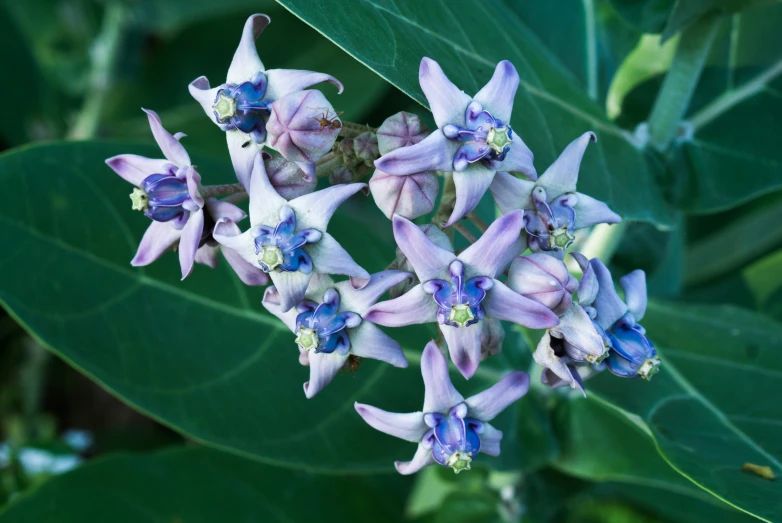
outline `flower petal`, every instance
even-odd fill
[[[425,347],[421,359],[421,368],[425,389],[423,413],[445,413],[454,406],[464,401],[463,396],[454,388],[449,375],[447,360],[434,341],[430,341]]]
[[[520,136],[515,135],[511,146],[505,158],[499,163],[498,168],[503,171],[514,172],[519,172],[523,174],[531,180],[537,180],[537,173],[534,164],[534,155],[527,145],[521,140]]]
[[[207,77],[201,76],[192,81],[189,85],[188,89],[191,95],[202,107],[207,115],[214,123],[219,125],[216,119],[215,112],[213,107],[219,90],[223,87],[219,86],[211,89]]]
[[[227,74],[227,83],[238,84],[248,81],[258,72],[264,70],[264,66],[259,57],[256,48],[255,41],[264,29],[270,22],[270,18],[264,14],[254,14],[249,17],[244,25],[241,39],[233,58]]]
[[[279,223],[279,210],[288,203],[283,197],[279,195],[271,184],[267,175],[262,156],[259,152],[254,158],[252,173],[249,191],[249,209],[250,221],[252,226],[262,225],[275,226]]]
[[[593,303],[599,289],[599,287],[594,270],[583,255],[579,253],[571,253],[572,256],[582,268],[582,274],[578,288],[578,301],[583,306],[587,306]]]
[[[439,190],[439,182],[435,173],[427,172],[403,176],[392,175],[376,169],[369,183],[370,191],[378,208],[390,219],[396,214],[411,220],[426,214],[432,210]]]
[[[583,134],[578,138],[569,144],[556,160],[545,172],[538,181],[538,185],[544,187],[550,201],[563,194],[575,192],[581,162],[586,148],[589,143],[597,140],[596,135],[591,131]]]
[[[448,267],[456,258],[455,254],[437,246],[427,237],[423,230],[405,218],[393,216],[393,230],[396,243],[411,265],[422,283],[432,279],[444,277],[448,272]]]
[[[198,248],[195,257],[195,262],[209,267],[213,269],[217,267],[219,259],[218,255],[220,250],[219,245],[212,245],[207,243]]]
[[[153,221],[147,229],[140,243],[136,254],[131,263],[132,266],[144,266],[150,264],[158,258],[176,242],[181,238],[182,231],[174,228],[170,223]]]
[[[242,256],[232,249],[224,247],[221,250],[226,260],[243,283],[250,286],[261,286],[269,283],[269,277],[265,272],[245,260]]]
[[[622,221],[621,217],[610,209],[607,204],[601,201],[582,193],[577,193],[577,201],[574,207],[576,217],[575,220],[575,228],[579,229],[588,227],[602,223],[614,224]]]
[[[223,218],[235,223],[243,220],[246,216],[245,212],[235,205],[229,202],[217,199],[212,197],[207,199],[205,202],[205,207],[215,222],[215,223],[219,221]]]
[[[167,160],[157,159],[152,159],[137,155],[129,154],[122,154],[108,159],[105,161],[108,166],[124,179],[135,186],[140,186],[144,179],[153,174],[162,174],[168,171],[167,166],[172,165]]]
[[[474,100],[480,103],[484,110],[488,111],[494,118],[502,120],[506,125],[510,120],[514,99],[519,83],[519,76],[513,64],[507,60],[503,60],[497,64],[493,75],[489,82],[475,95]]]
[[[153,110],[141,109],[147,114],[151,130],[156,141],[164,155],[170,161],[179,167],[190,166],[190,159],[188,154],[185,149],[177,139],[163,127],[159,117]]]
[[[253,143],[250,136],[239,131],[234,130],[230,130],[225,132],[228,149],[237,179],[246,189],[248,189],[256,156],[262,155],[257,145]]]
[[[216,241],[228,249],[233,251],[248,263],[255,267],[258,267],[258,257],[256,251],[254,239],[250,230],[237,234],[238,228],[233,222],[223,217],[216,225],[213,232],[213,236]]]
[[[270,286],[265,291],[262,301],[262,305],[271,313],[279,319],[294,333],[296,329],[296,319],[299,313],[295,308],[290,309],[286,311],[282,311],[280,296],[275,286]]]
[[[395,327],[417,324],[428,323],[436,321],[438,308],[432,297],[423,290],[423,286],[420,283],[398,298],[378,303],[369,307],[363,316],[365,320],[384,326]]]
[[[645,273],[643,270],[636,270],[620,278],[620,284],[624,292],[625,301],[629,311],[633,316],[636,321],[640,321],[643,317],[645,313],[647,305],[647,293]]]
[[[548,330],[541,339],[536,349],[533,354],[533,358],[537,364],[547,369],[559,378],[570,385],[571,388],[577,388],[585,394],[580,378],[577,372],[573,371],[563,360],[556,356],[551,346],[551,337]],[[558,385],[550,376],[547,380],[545,372],[543,378],[544,383],[554,387]]]
[[[422,412],[404,413],[391,413],[372,406],[355,402],[354,407],[357,412],[369,425],[377,430],[395,437],[416,443],[420,442],[424,434],[427,432],[428,428],[424,422]]]
[[[497,206],[502,213],[507,213],[517,209],[532,209],[533,207],[531,196],[533,188],[535,187],[535,182],[516,177],[507,172],[500,171],[496,173],[492,183],[489,188]]]
[[[441,130],[437,130],[416,144],[396,149],[382,156],[374,162],[375,167],[384,172],[394,175],[407,175],[430,171],[452,171],[454,157],[461,144],[445,137]]]
[[[593,306],[597,311],[597,316],[596,320],[603,329],[607,330],[628,311],[628,306],[620,299],[614,287],[613,281],[610,273],[606,266],[598,259],[594,258],[589,261],[595,273],[599,288],[595,298]]]
[[[413,474],[425,467],[435,463],[431,448],[426,448],[420,443],[412,460],[407,462],[396,461],[394,464],[396,469],[400,474],[407,475]]]
[[[292,92],[303,90],[322,82],[328,82],[338,88],[338,94],[342,93],[344,88],[341,82],[332,76],[324,73],[315,72],[303,70],[279,69],[273,69],[265,72],[268,80],[268,85],[264,99],[275,100]]]
[[[342,355],[336,352],[330,354],[313,352],[309,354],[310,377],[309,381],[304,383],[304,389],[305,395],[309,400],[321,390],[330,383],[348,359],[348,354]]]
[[[470,212],[474,210],[493,181],[496,171],[486,167],[479,163],[476,163],[469,166],[465,171],[453,173],[453,179],[455,186],[456,199],[453,211],[445,226],[450,226]]]
[[[481,447],[479,452],[492,456],[496,456],[500,455],[500,443],[503,435],[502,431],[495,428],[489,424],[484,424],[484,432],[480,435]]]
[[[474,270],[477,274],[493,278],[504,270],[513,258],[521,254],[523,249],[520,235],[523,225],[523,213],[519,209],[510,213],[506,214],[495,220],[475,243],[466,249],[459,255],[459,259]]]
[[[278,291],[280,298],[280,306],[282,310],[286,312],[302,301],[305,296],[307,288],[311,278],[311,274],[306,274],[297,271],[295,272],[272,272],[268,274]]]
[[[393,287],[406,281],[411,285],[414,280],[414,275],[405,271],[393,270],[386,270],[371,275],[368,284],[361,289],[357,289],[348,281],[341,282],[335,285],[342,299],[342,309],[349,310],[355,312],[363,316],[368,309],[377,302],[380,297]]]
[[[195,212],[191,212],[187,222],[181,232],[181,236],[178,250],[182,276],[184,280],[192,271],[196,255],[203,232],[204,222],[204,214],[202,209]]]
[[[369,273],[355,262],[347,251],[328,233],[323,233],[320,240],[313,244],[308,244],[303,247],[306,253],[311,257],[314,270],[321,273],[330,274],[339,274],[368,280],[370,277]]]
[[[552,327],[558,325],[558,317],[544,305],[520,295],[513,291],[500,281],[495,279],[493,288],[488,293],[482,304],[485,310],[486,316],[501,320],[509,321],[533,329],[540,329]]]
[[[471,101],[470,97],[451,82],[446,76],[438,63],[425,56],[421,61],[419,69],[419,81],[422,89],[428,101],[437,126],[441,128],[449,123],[463,126],[465,122],[465,112],[468,105]]]
[[[508,374],[493,386],[477,394],[466,399],[465,402],[469,408],[468,415],[482,421],[490,421],[502,412],[502,411],[527,393],[530,381],[527,373],[521,371],[517,371]]]
[[[351,184],[341,184],[326,188],[319,191],[301,196],[289,202],[290,207],[296,211],[296,216],[299,229],[314,228],[325,232],[329,222],[334,213],[343,202],[360,191],[368,192],[367,184],[361,183],[353,183]]]
[[[481,356],[481,342],[482,326],[479,321],[478,323],[465,327],[455,327],[448,325],[440,325],[440,329],[444,337],[447,344],[451,359],[459,371],[467,380],[473,376],[479,365]]]
[[[372,323],[365,321],[357,327],[349,331],[348,334],[351,344],[350,352],[355,355],[364,358],[369,358],[385,362],[400,368],[406,368],[408,363],[400,346],[398,343]]]
[[[550,329],[552,336],[565,339],[567,352],[571,359],[577,361],[585,361],[588,355],[600,357],[606,350],[601,336],[595,328],[588,314],[581,305],[574,303],[561,315],[559,325]]]

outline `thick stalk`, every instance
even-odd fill
[[[598,258],[602,261],[607,264],[618,248],[627,226],[627,222],[622,222],[618,224],[599,224],[594,227],[579,252],[589,259]]]
[[[202,186],[198,189],[203,198],[207,198],[215,196],[228,195],[244,192],[244,188],[241,184],[238,183],[234,184],[215,185],[207,186]]]

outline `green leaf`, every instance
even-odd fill
[[[778,0],[677,0],[663,31],[663,39],[668,38],[692,25],[699,20],[707,16],[716,16],[729,14],[756,7],[775,4]]]
[[[428,56],[438,61],[454,83],[468,93],[475,93],[488,81],[497,63],[508,58],[520,72],[521,84],[514,105],[513,126],[535,153],[538,170],[544,170],[568,143],[587,130],[595,130],[599,141],[586,155],[582,166],[579,190],[605,201],[617,212],[626,218],[669,224],[672,218],[655,183],[653,169],[627,133],[617,128],[579,86],[567,70],[541,42],[522,20],[499,1],[477,3],[464,0],[448,2],[351,2],[349,10],[341,0],[327,0],[316,4],[302,0],[279,0],[282,4],[359,60],[423,105],[426,101],[418,85],[418,70],[421,57]]]
[[[649,382],[641,380],[623,380],[606,373],[589,382],[588,389],[619,408],[634,423],[654,439],[658,450],[673,467],[701,487],[729,503],[766,521],[772,521],[782,510],[782,484],[742,471],[744,463],[771,467],[777,474],[782,473],[782,407],[771,392],[782,386],[782,325],[755,313],[729,306],[696,306],[652,302],[642,322],[663,359],[661,371]]]
[[[69,473],[53,479],[17,499],[0,514],[0,523],[56,522],[169,523],[212,523],[220,521],[250,523],[286,523],[320,521],[374,521],[391,523],[401,520],[405,493],[409,489],[410,479],[399,476],[327,476],[271,466],[208,449],[167,450],[151,454],[117,455],[89,463]]]
[[[782,288],[782,251],[779,250],[758,260],[743,271],[742,276],[747,283],[755,299],[755,303],[758,309],[782,321],[782,311],[780,307],[779,293]]]

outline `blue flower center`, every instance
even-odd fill
[[[423,285],[424,291],[432,295],[438,306],[438,323],[456,327],[466,327],[476,323],[485,316],[481,302],[486,298],[486,292],[492,288],[493,284],[491,278],[483,277],[476,277],[466,281],[464,273],[464,267],[461,261],[456,260],[450,264],[450,282],[437,279],[427,281]]]
[[[543,251],[562,250],[567,249],[575,239],[574,235],[576,214],[572,206],[573,194],[563,194],[548,204],[545,188],[538,186],[533,189],[532,198],[536,210],[525,210],[524,216],[525,230],[529,235],[537,239],[537,246]]]
[[[167,222],[176,219],[182,219],[188,212],[184,207],[185,203],[191,200],[186,179],[180,178],[173,174],[168,173],[164,174],[153,174],[144,179],[139,187],[135,188],[130,196],[133,209],[143,211],[146,216],[156,221]]]
[[[625,377],[632,377],[639,376],[648,380],[653,375],[659,371],[660,361],[654,346],[645,335],[645,329],[637,323],[632,314],[628,312],[608,329],[607,334],[610,341],[611,350],[606,361],[609,368],[614,374]]]
[[[269,106],[273,100],[263,100],[266,93],[268,83],[265,73],[259,72],[250,81],[239,84],[224,84],[217,94],[212,108],[217,121],[224,130],[237,130],[251,135],[255,143],[262,143],[266,136],[266,122],[270,114]]]
[[[255,248],[258,259],[258,266],[265,272],[292,272],[299,271],[306,274],[312,273],[312,262],[310,257],[304,249],[305,245],[317,242],[322,237],[322,233],[315,229],[306,229],[296,232],[296,217],[294,212],[289,206],[283,206],[279,213],[280,222],[275,226],[260,226],[253,229]]]
[[[323,302],[319,304],[306,300],[300,303],[296,308],[299,313],[296,319],[296,342],[301,350],[330,354],[336,352],[345,356],[350,350],[350,342],[347,330],[357,327],[362,321],[361,317],[356,313],[348,311],[340,312],[340,297],[338,292],[333,288],[326,291],[323,296]]]
[[[493,117],[488,111],[482,110],[481,105],[473,101],[468,107],[465,114],[465,127],[449,124],[443,127],[443,132],[447,138],[466,143],[458,149],[454,159],[454,170],[463,171],[472,163],[482,160],[486,163],[499,162],[504,160],[511,147],[513,139],[513,131],[509,124]]]
[[[471,462],[480,450],[481,446],[480,434],[484,432],[484,425],[481,421],[474,418],[467,417],[467,404],[461,403],[450,410],[448,414],[434,413],[425,413],[425,422],[433,429],[424,436],[425,445],[431,445],[433,457],[437,463],[452,468],[455,473],[470,469]]]

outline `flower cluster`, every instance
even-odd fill
[[[397,471],[407,475],[433,463],[465,471],[479,452],[498,456],[502,433],[487,422],[528,391],[529,375],[513,371],[483,393],[464,399],[452,386],[444,351],[465,379],[475,376],[482,361],[502,350],[505,322],[544,331],[533,357],[543,367],[542,382],[552,387],[567,385],[583,391],[585,378],[606,368],[616,376],[650,378],[661,364],[640,323],[646,307],[645,273],[636,270],[620,280],[625,299],[616,292],[608,269],[600,260],[570,253],[582,273],[579,281],[564,262],[577,230],[622,221],[606,204],[575,190],[581,159],[596,135],[588,131],[572,142],[538,179],[532,153],[512,126],[511,117],[519,76],[510,61],[499,62],[489,83],[472,98],[450,82],[436,61],[424,57],[418,75],[438,128],[430,132],[413,113],[395,113],[377,128],[343,122],[323,94],[308,87],[326,81],[343,90],[341,82],[326,73],[264,68],[254,42],[271,20],[264,14],[249,17],[224,83],[212,88],[205,76],[192,81],[189,90],[211,120],[225,133],[238,184],[206,186],[180,141],[185,135],[168,133],[155,112],[147,111],[150,127],[165,159],[152,159],[126,153],[107,160],[108,166],[132,185],[132,209],[141,211],[152,221],[131,264],[148,265],[169,250],[177,250],[183,279],[192,272],[195,261],[215,268],[219,251],[247,285],[267,285],[262,305],[291,330],[290,345],[297,348],[299,362],[310,369],[304,392],[308,399],[321,392],[339,372],[361,358],[372,358],[404,369],[409,364],[400,345],[382,329],[429,323],[439,327],[438,341],[429,341],[420,358],[425,392],[422,412],[395,414],[356,402],[356,410],[371,427],[419,445],[412,462],[396,463]],[[358,193],[371,193],[378,207],[390,220],[398,254],[387,269],[370,275],[326,229],[341,203]],[[488,191],[502,214],[488,226],[472,213]],[[431,223],[418,225],[412,221],[434,210],[443,177],[446,181]],[[457,253],[452,241],[455,229],[471,244]],[[477,239],[460,223],[465,218],[483,232]],[[317,178],[327,178],[331,186],[317,190]],[[247,213],[234,204],[248,198]]]

